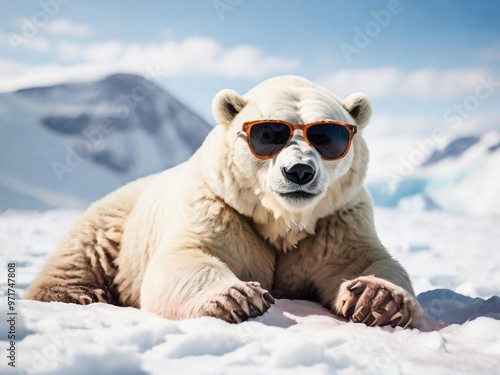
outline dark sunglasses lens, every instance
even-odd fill
[[[290,135],[290,128],[285,124],[273,122],[266,122],[253,125],[250,131],[250,143],[254,153],[260,156],[270,156],[280,151],[286,144]]]
[[[312,145],[313,145],[322,156],[328,159],[334,159],[339,157],[347,150],[350,135],[348,130],[342,126],[334,124],[319,124],[310,127],[307,131],[307,136]]]

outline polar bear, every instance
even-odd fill
[[[414,327],[423,314],[415,297],[408,275],[399,263],[390,256],[378,239],[374,226],[371,199],[363,186],[368,160],[368,152],[362,133],[370,118],[372,105],[364,94],[356,93],[342,100],[327,90],[299,76],[281,76],[266,80],[242,96],[233,90],[223,90],[215,96],[212,107],[217,124],[198,151],[186,162],[163,172],[134,181],[94,203],[84,214],[53,254],[42,272],[27,291],[27,299],[85,304],[98,302],[137,307],[169,319],[179,319],[210,316],[234,323],[264,314],[274,302],[274,297],[318,301],[335,314],[370,326],[385,325]]]

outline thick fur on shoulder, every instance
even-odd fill
[[[270,292],[281,298],[304,298],[318,301],[336,314],[370,325],[386,325],[415,326],[422,314],[406,271],[387,252],[378,239],[373,222],[372,203],[363,185],[368,163],[368,150],[362,134],[371,116],[371,102],[361,93],[354,94],[343,100],[302,77],[283,76],[269,79],[243,95],[231,90],[224,90],[215,96],[212,106],[217,125],[190,160],[176,167],[129,184],[92,205],[60,245],[28,292],[27,297],[43,301],[59,301],[77,303],[105,302],[140,308],[171,319],[211,316],[235,323],[263,314],[274,302]],[[348,153],[341,159],[325,160],[314,146],[307,142],[301,130],[295,130],[291,139],[273,159],[259,159],[252,154],[243,127],[244,122],[262,119],[284,120],[298,125],[324,120],[340,121],[358,127]],[[295,171],[308,170],[307,179]]]

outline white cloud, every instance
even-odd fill
[[[31,66],[20,62],[9,60],[0,60],[0,91],[10,91],[26,87],[30,87],[54,84],[72,81],[80,81],[98,78],[115,71],[109,67],[99,67],[86,64],[80,64],[68,66],[53,64],[47,64],[35,66]]]
[[[299,65],[296,60],[270,56],[266,56],[256,48],[251,46],[238,46],[230,48],[224,48],[213,39],[202,37],[191,37],[179,42],[169,41],[159,44],[150,44],[146,45],[132,44],[126,45],[115,41],[106,43],[89,45],[82,49],[83,58],[88,61],[105,63],[114,62],[129,70],[138,67],[143,68],[158,64],[166,75],[196,74],[198,73],[229,77],[237,77],[258,78],[270,72],[293,70]]]
[[[3,81],[7,80],[11,77],[20,76],[24,73],[25,69],[26,68],[24,64],[16,62],[17,61],[8,60],[4,60],[0,59],[0,73],[2,78],[0,82]]]
[[[21,49],[29,49],[41,52],[47,52],[50,48],[49,38],[53,35],[62,35],[72,37],[83,37],[89,35],[91,31],[90,27],[86,25],[76,23],[67,19],[54,19],[47,23],[37,23],[35,18],[29,19],[24,17],[12,19],[12,23],[16,30],[8,33],[4,32],[0,32],[0,46],[9,47],[12,51],[17,52]]]
[[[91,29],[88,25],[84,24],[80,24],[68,19],[64,18],[57,18],[48,23],[46,27],[46,31],[51,34],[68,36],[80,38],[85,37],[91,34]]]
[[[34,50],[40,52],[45,52],[49,50],[50,44],[47,38],[39,36],[34,37],[30,38],[25,37],[21,34],[13,33],[5,33],[1,32],[0,35],[0,44],[3,48],[10,49],[15,52],[22,48]]]
[[[452,69],[448,70],[424,69],[409,71],[403,71],[397,68],[389,67],[390,68],[350,70],[341,70],[333,74],[320,78],[317,82],[343,97],[355,91],[362,91],[371,97],[403,96],[422,99],[449,99],[474,93],[475,88],[481,84],[480,77],[486,78],[489,74],[486,70],[478,68],[474,69]]]
[[[33,49],[37,51],[44,52],[49,50],[50,44],[47,38],[41,37],[36,37],[32,39],[29,39],[26,45],[26,48]]]
[[[79,78],[83,75],[93,78],[118,71],[131,72],[146,74],[156,70],[162,76],[174,76],[194,74],[202,74],[225,77],[259,78],[271,73],[280,73],[293,71],[299,64],[298,60],[266,55],[254,46],[237,46],[230,48],[224,48],[213,39],[202,37],[192,37],[181,41],[167,41],[163,43],[142,45],[138,44],[127,44],[117,41],[111,41],[100,43],[77,43],[67,40],[59,41],[55,46],[55,51],[61,60],[74,62],[71,66],[59,64],[41,65],[32,66],[18,62],[4,60],[0,62],[0,72],[4,65],[8,67],[17,66],[15,75],[7,75],[0,82],[0,91],[7,91],[35,84],[40,85],[57,83],[70,79]]]
[[[437,126],[441,124],[442,119],[423,115],[418,116],[412,115],[398,115],[383,113],[374,113],[369,125],[365,130],[365,134],[371,137],[381,137],[386,139],[390,136],[398,136],[402,133],[406,136],[413,137],[417,137],[430,132]]]
[[[114,41],[107,42],[94,44],[89,45],[82,49],[83,56],[86,61],[93,63],[110,63],[114,62],[118,63],[123,57],[123,53],[125,48],[120,42]]]
[[[66,40],[62,40],[57,42],[55,46],[56,52],[57,57],[64,61],[76,61],[81,59],[81,49],[77,44],[70,42]]]
[[[455,136],[466,134],[476,134],[479,132],[484,132],[492,130],[498,130],[500,122],[500,115],[496,112],[488,112],[478,112],[472,113],[469,118],[464,118],[462,122],[452,134]]]

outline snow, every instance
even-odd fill
[[[479,217],[500,216],[500,202],[497,198],[500,187],[500,181],[497,177],[500,163],[500,131],[491,131],[486,133],[463,135],[452,140],[440,149],[436,149],[427,157],[424,152],[413,145],[413,149],[407,158],[402,157],[405,153],[402,147],[412,150],[411,142],[407,139],[396,147],[389,147],[375,142],[372,148],[374,159],[371,163],[368,185],[376,204],[391,207],[398,207],[410,210],[438,209],[450,212],[465,213]],[[417,156],[421,164],[416,166],[412,163]],[[381,153],[381,147],[387,148]],[[399,154],[399,159],[393,157]],[[395,160],[397,165],[393,165]]]
[[[280,300],[263,316],[235,326],[212,318],[171,321],[134,309],[102,304],[84,306],[18,300],[16,369],[10,368],[4,355],[0,363],[0,374],[166,374],[290,374],[498,374],[500,370],[500,302],[500,263],[497,253],[500,243],[500,219],[477,218],[441,212],[415,212],[378,208],[375,212],[378,233],[391,252],[408,270],[425,311],[425,321],[419,329],[370,328],[338,318],[316,303],[305,301]],[[17,266],[16,287],[20,298],[53,249],[81,212],[72,210],[55,210],[45,212],[7,211],[0,215],[0,238],[2,265],[14,261]],[[5,296],[7,276],[3,273],[0,281],[2,294],[0,303],[2,317],[6,317],[7,300]],[[1,339],[5,340],[7,332],[1,332]],[[3,353],[8,342],[2,340]]]

